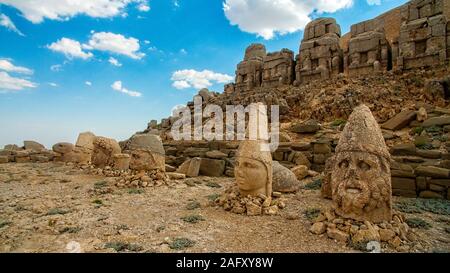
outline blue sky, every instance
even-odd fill
[[[169,116],[173,106],[190,101],[200,87],[207,87],[211,90],[222,92],[224,83],[233,79],[236,65],[242,58],[247,45],[256,42],[265,43],[268,52],[288,48],[297,52],[303,34],[302,29],[309,19],[321,16],[331,16],[336,18],[344,33],[348,32],[351,24],[371,18],[408,1],[402,0],[281,0],[275,1],[257,0],[93,0],[74,5],[72,0],[0,0],[0,146],[11,143],[21,144],[23,140],[35,139],[48,147],[59,141],[74,142],[79,132],[91,131],[96,134],[122,140],[145,128],[148,121]]]

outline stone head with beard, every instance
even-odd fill
[[[364,105],[357,106],[350,116],[337,145],[334,166],[331,175],[331,182],[333,205],[337,214],[343,217],[361,221],[367,220],[373,222],[389,221],[392,219],[391,196],[390,156],[380,129],[369,108]]]

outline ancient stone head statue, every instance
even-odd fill
[[[334,161],[334,166],[331,175],[331,184],[333,204],[336,213],[343,217],[362,221],[366,220],[374,222],[391,221],[391,187],[390,164],[390,156],[380,129],[369,108],[365,104],[355,108],[346,125],[336,148],[336,153]]]
[[[244,196],[250,195],[255,196],[261,193],[269,197],[272,195],[272,159],[270,151],[261,151],[261,145],[267,143],[261,140],[243,140],[240,145],[236,156],[235,169],[235,177],[240,193]]]

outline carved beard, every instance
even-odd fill
[[[353,180],[339,184],[337,188],[336,201],[339,208],[345,213],[350,213],[361,214],[366,213],[383,206],[388,199],[387,196],[390,195],[386,179],[382,177],[380,177],[370,183],[368,183],[363,181]],[[349,188],[352,189],[349,193]]]

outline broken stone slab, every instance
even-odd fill
[[[401,144],[398,144],[394,146],[390,149],[390,153],[395,156],[412,156],[416,155],[416,146],[412,143],[405,143]]]
[[[450,170],[433,166],[420,166],[415,169],[415,172],[418,176],[422,176],[436,178],[450,178]]]
[[[311,150],[312,146],[311,143],[301,142],[294,142],[292,143],[291,144],[291,149],[295,151],[307,151]]]
[[[392,189],[392,194],[395,196],[400,196],[404,197],[413,198],[417,197],[417,194],[415,190],[396,189]]]
[[[290,169],[294,174],[298,180],[302,180],[303,179],[309,175],[308,171],[308,167],[304,165],[299,165],[294,167]]]
[[[165,171],[168,172],[175,172],[176,170],[176,168],[168,164],[165,164]]]
[[[429,150],[417,149],[416,151],[418,156],[420,156],[426,158],[433,159],[437,159],[441,158],[441,152],[438,150]]]
[[[422,123],[422,126],[425,127],[438,126],[442,126],[450,124],[450,116],[441,116],[437,117],[433,117],[426,120]]]
[[[293,192],[297,191],[300,185],[300,183],[293,172],[287,168],[283,166],[278,162],[273,160],[272,165],[273,172],[272,179],[272,185],[273,191],[285,193],[289,192]]]
[[[9,157],[7,156],[0,156],[0,164],[8,163],[9,161]]]
[[[200,174],[202,175],[214,177],[219,177],[223,175],[225,170],[225,161],[223,160],[206,158],[202,158],[201,161],[200,170]]]
[[[15,144],[9,144],[4,146],[4,150],[12,151],[16,151],[21,150],[21,148]]]
[[[45,146],[35,141],[31,141],[27,140],[28,141],[24,141],[24,148],[27,150],[39,151],[46,150]]]
[[[197,177],[199,174],[201,162],[201,158],[197,158],[199,157],[196,158],[188,159],[179,166],[176,172],[185,174],[188,177]]]
[[[381,128],[394,131],[399,130],[409,125],[410,122],[416,119],[416,111],[410,110],[404,110],[399,113],[392,118],[387,121],[383,124],[382,123]]]
[[[167,175],[169,179],[174,180],[178,180],[185,179],[186,177],[186,175],[181,173],[171,172],[167,172],[166,175]]]
[[[391,169],[391,176],[394,177],[399,177],[414,178],[416,177],[412,168],[411,166],[411,171],[407,170],[395,170]]]
[[[392,184],[392,188],[395,189],[412,190],[416,190],[416,180],[413,178],[394,177],[392,177],[391,180]]]
[[[210,151],[206,152],[206,157],[213,159],[220,159],[227,158],[228,156],[228,155],[222,152],[217,150],[212,150],[214,151]]]
[[[425,190],[427,191],[422,191],[419,193],[419,197],[421,198],[432,199],[444,199],[443,195],[439,193],[431,191]]]
[[[291,131],[297,133],[315,133],[321,129],[321,127],[319,123],[317,121],[313,120],[309,120],[302,123],[299,123],[295,124],[291,127]]]

